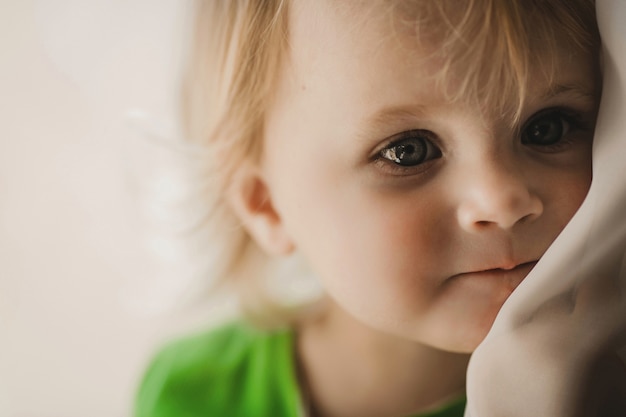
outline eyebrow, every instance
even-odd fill
[[[410,105],[406,106],[394,106],[386,107],[378,111],[368,118],[368,121],[375,124],[384,123],[393,120],[409,118],[414,118],[417,116],[422,116],[427,113],[427,106],[417,105]]]
[[[599,92],[588,88],[580,84],[571,83],[573,84],[556,84],[546,91],[541,97],[541,98],[545,100],[553,98],[562,95],[570,95],[578,97],[589,101],[593,101],[597,100],[599,96]]]
[[[428,106],[410,104],[412,105],[401,105],[385,107],[379,110],[367,117],[360,132],[363,137],[368,137],[371,132],[376,133],[381,128],[403,121],[414,121],[417,119],[425,117]]]

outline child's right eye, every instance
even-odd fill
[[[378,158],[391,162],[401,167],[413,167],[434,159],[441,157],[441,151],[429,138],[425,131],[409,131],[400,134],[398,138],[378,152]]]

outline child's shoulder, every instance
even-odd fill
[[[299,400],[293,355],[293,334],[290,330],[274,331],[262,331],[240,322],[232,322],[212,330],[190,336],[170,343],[155,356],[145,375],[137,396],[135,417],[179,417],[205,415],[227,415],[231,416],[264,415],[262,411],[267,409],[268,415],[289,417],[298,415]]]

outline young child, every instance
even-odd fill
[[[172,344],[157,355],[139,390],[136,417],[203,416],[463,416],[466,367],[470,354],[485,337],[503,303],[528,274],[580,206],[590,186],[592,138],[600,92],[599,44],[593,0],[419,0],[409,1],[327,0],[199,1],[194,52],[187,81],[184,114],[190,140],[202,151],[205,184],[203,194],[210,224],[223,242],[221,275],[238,282],[245,312],[259,305],[264,284],[253,284],[253,275],[262,275],[259,265],[298,252],[318,277],[325,294],[314,314],[302,314],[277,330],[263,330],[243,320]]]

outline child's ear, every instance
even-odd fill
[[[251,164],[244,164],[239,170],[232,183],[228,193],[228,200],[244,227],[261,248],[271,255],[286,255],[294,251],[294,245],[283,224],[279,214],[274,207],[269,187],[259,168]]]

